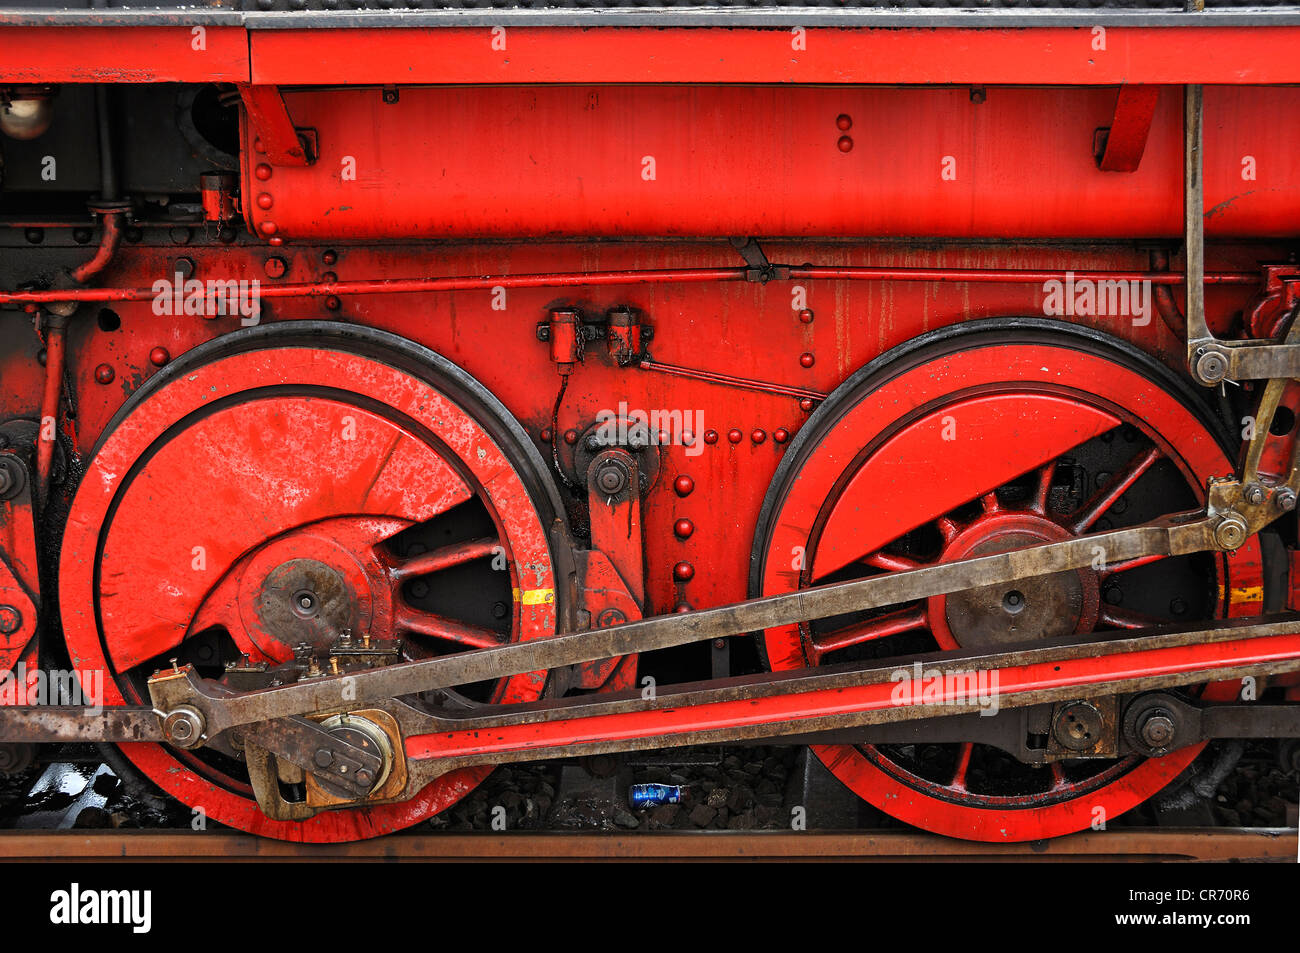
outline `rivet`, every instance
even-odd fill
[[[837,145],[838,149],[843,153],[847,153],[851,151],[853,147],[853,139],[846,135],[839,138]]]
[[[676,493],[681,497],[686,497],[692,492],[695,486],[694,480],[689,475],[678,475],[674,482],[674,488]]]
[[[330,296],[325,299],[325,307],[330,311],[339,310],[341,306],[341,302],[339,298],[335,296]]]
[[[575,429],[570,429],[565,431],[564,436],[564,441],[571,446],[576,444],[580,435]]]
[[[337,274],[331,271],[328,271],[322,274],[321,279],[322,283],[329,284],[337,283],[338,279]]]
[[[268,193],[264,192],[258,195],[256,200],[258,207],[265,210],[269,209],[273,206],[274,202],[272,195]]]
[[[283,238],[277,236],[273,237],[267,239],[268,244],[274,247],[279,247],[283,245]]]
[[[264,145],[260,137],[256,137],[254,141],[254,150],[259,153],[265,153]]]
[[[807,324],[812,322],[814,318],[814,312],[809,309],[803,309],[799,311],[798,317],[801,323]]]
[[[813,366],[815,362],[815,356],[810,352],[805,352],[799,356],[799,364],[805,368],[809,368]]]
[[[840,114],[836,120],[836,127],[842,131],[848,131],[852,126],[852,118],[847,114]]]
[[[704,440],[706,444],[717,444],[719,437],[718,431],[711,429],[704,433]]]
[[[281,278],[287,271],[287,265],[283,258],[276,256],[271,256],[266,259],[264,263],[264,270],[268,277],[275,278]]]
[[[684,540],[690,537],[694,531],[694,524],[690,519],[682,518],[676,521],[674,525],[674,534],[679,538]]]
[[[542,442],[550,442],[552,436],[552,432],[550,428],[544,428],[539,432],[539,437]]]
[[[97,382],[103,385],[107,385],[113,381],[115,377],[115,372],[112,366],[106,363],[96,366],[94,375]]]
[[[692,606],[686,602],[680,602],[674,607],[674,612],[679,614],[693,611]]]
[[[766,438],[766,432],[759,428],[755,428],[750,435],[752,441],[755,445],[762,444]]]
[[[729,441],[733,444],[738,444],[743,438],[742,432],[738,429],[732,428],[734,429],[729,430],[727,436]]]
[[[259,227],[260,231],[265,235],[269,236],[273,235],[278,231],[278,227],[274,222],[268,221],[263,221]]]
[[[783,428],[779,428],[773,432],[773,438],[776,443],[783,444],[789,439],[789,432]]]
[[[272,174],[272,168],[269,164],[261,163],[255,166],[254,173],[256,178],[262,181],[270,180]]]
[[[688,561],[681,561],[676,564],[673,569],[673,574],[675,579],[680,582],[686,582],[691,580],[695,573],[694,567]]]
[[[335,264],[337,260],[337,253],[331,249],[322,253],[322,262],[328,266]]]
[[[805,412],[811,412],[813,408],[814,404],[813,400],[810,398],[802,398],[799,403],[800,409]]]
[[[154,348],[150,351],[149,358],[150,362],[156,366],[161,367],[168,363],[170,359],[169,351],[163,347],[159,346]]]

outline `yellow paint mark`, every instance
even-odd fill
[[[1228,603],[1234,605],[1244,603],[1259,603],[1263,601],[1263,588],[1259,586],[1251,586],[1247,587],[1234,587],[1229,590]],[[1221,584],[1218,588],[1218,595],[1221,600],[1224,595],[1224,588]]]
[[[513,597],[515,602],[527,605],[549,604],[555,602],[555,593],[553,588],[526,590],[513,588]]]

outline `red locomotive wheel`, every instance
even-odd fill
[[[304,640],[322,649],[347,628],[355,637],[402,638],[407,658],[553,635],[558,625],[549,531],[561,512],[540,459],[504,409],[473,380],[440,357],[390,334],[324,323],[293,322],[230,335],[193,350],[148,382],[106,430],[77,491],[64,536],[60,580],[62,619],[72,662],[79,671],[104,670],[107,703],[146,701],[145,679],[175,657],[214,677],[241,655],[276,663],[287,660]],[[371,837],[401,829],[437,813],[471,791],[491,769],[476,768],[445,775],[406,803],[323,812],[302,823],[268,820],[257,807],[241,761],[211,749],[183,752],[155,744],[128,744],[122,750],[155,784],[216,822],[285,840],[336,841]],[[531,673],[461,690],[471,700],[510,704],[539,698],[546,673]]]
[[[1206,479],[1233,471],[1213,423],[1189,389],[1150,357],[1094,332],[1038,320],[979,322],[924,337],[884,355],[836,391],[791,446],[764,504],[750,577],[753,596],[1014,549],[1138,523],[1202,504]],[[1255,538],[1234,553],[1133,561],[928,599],[901,607],[765,631],[759,644],[772,670],[962,648],[997,650],[998,644],[1204,618],[1258,614],[1262,607],[1261,545]],[[1155,795],[1185,769],[1205,746],[1186,747],[1162,758],[1074,759],[1033,767],[988,744],[820,746],[812,750],[840,780],[880,810],[922,829],[978,841],[1018,841],[1058,836],[1118,815]],[[1204,690],[1232,698],[1237,683],[1219,683]]]

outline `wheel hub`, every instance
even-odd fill
[[[1012,586],[991,586],[932,598],[928,608],[934,635],[940,644],[963,648],[995,650],[1003,645],[1091,631],[1097,622],[1100,586],[1097,573],[1089,569],[1021,580]],[[1034,545],[1061,541],[1072,537],[1067,530],[1049,518],[1030,513],[996,512],[983,515],[945,544],[940,563],[1002,553]]]

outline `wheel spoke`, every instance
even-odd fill
[[[1052,482],[1056,468],[1056,461],[1052,460],[1038,471],[1038,480],[1035,491],[1034,501],[1030,508],[1041,515],[1046,515],[1049,495]]]
[[[966,781],[974,746],[973,742],[963,742],[960,747],[957,761],[949,787],[962,791],[968,791]]]
[[[1138,567],[1168,558],[1168,554],[1154,554],[1134,558],[1107,565],[1099,574],[1099,580],[1104,581],[1113,576]]]
[[[507,637],[490,629],[456,621],[434,613],[416,609],[404,604],[396,609],[394,624],[397,629],[429,636],[456,643],[471,648],[488,648],[505,644]]]
[[[441,547],[400,561],[392,570],[393,579],[399,582],[412,577],[442,571],[472,561],[491,556],[500,549],[500,541],[494,537],[486,537]]]
[[[813,637],[812,646],[815,665],[826,654],[869,641],[923,628],[926,624],[925,606],[915,606],[884,614],[865,621],[851,624]]]
[[[947,517],[940,517],[936,522],[937,527],[945,543],[946,544],[952,541],[959,533],[960,529],[955,522]]]
[[[887,553],[881,550],[864,557],[861,561],[865,565],[893,572],[911,570],[922,567],[922,563],[908,557]]]
[[[1119,607],[1103,604],[1099,617],[1100,623],[1123,629],[1140,629],[1169,624],[1169,620],[1134,610],[1124,609]]]
[[[1076,516],[1069,529],[1076,534],[1085,533],[1162,455],[1158,447],[1154,446],[1145,452],[1137,455],[1122,472],[1114,476],[1084,507]]]

